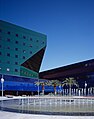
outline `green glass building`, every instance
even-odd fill
[[[0,20],[0,74],[3,75],[7,75],[16,76],[32,78],[38,78],[40,68],[43,57],[45,50],[46,46],[47,36],[43,34],[37,32],[24,28],[21,27],[7,22],[3,21]]]

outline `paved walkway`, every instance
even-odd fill
[[[10,112],[0,111],[0,119],[94,119],[94,116],[61,116],[47,115],[42,115],[28,114],[14,113]]]

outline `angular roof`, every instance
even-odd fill
[[[92,60],[89,60],[77,63],[65,66],[53,69],[41,72],[40,71],[39,77],[43,79],[55,79],[62,80],[62,78],[73,76],[83,74],[85,74],[89,72],[92,73],[94,72],[94,59],[90,59]]]

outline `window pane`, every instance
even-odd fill
[[[15,55],[15,58],[18,58],[18,55]]]
[[[24,39],[26,39],[26,36],[23,36]]]
[[[25,56],[23,56],[23,59],[25,59]]]
[[[16,44],[18,44],[18,41],[15,41]]]
[[[7,53],[7,56],[10,57],[10,53]]]
[[[8,34],[10,34],[9,30],[7,33]]]
[[[15,62],[15,65],[18,65],[18,62]]]
[[[18,37],[18,34],[16,34],[16,37]]]
[[[7,41],[10,42],[10,40],[11,39],[7,38]]]
[[[2,55],[1,51],[0,54],[1,55]]]
[[[18,69],[15,69],[15,72],[18,72]]]
[[[18,48],[15,48],[16,51],[18,51]]]

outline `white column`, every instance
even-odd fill
[[[67,90],[67,95],[68,93],[68,88]]]
[[[86,92],[87,84],[85,80],[85,82],[85,94],[86,96]]]
[[[76,89],[76,96],[78,92],[78,89]]]
[[[78,93],[79,95],[80,97],[80,89]]]
[[[72,94],[73,96],[73,88],[71,92]]]
[[[88,88],[88,95],[90,95],[90,88]]]
[[[83,87],[82,89],[82,97],[83,95]]]

